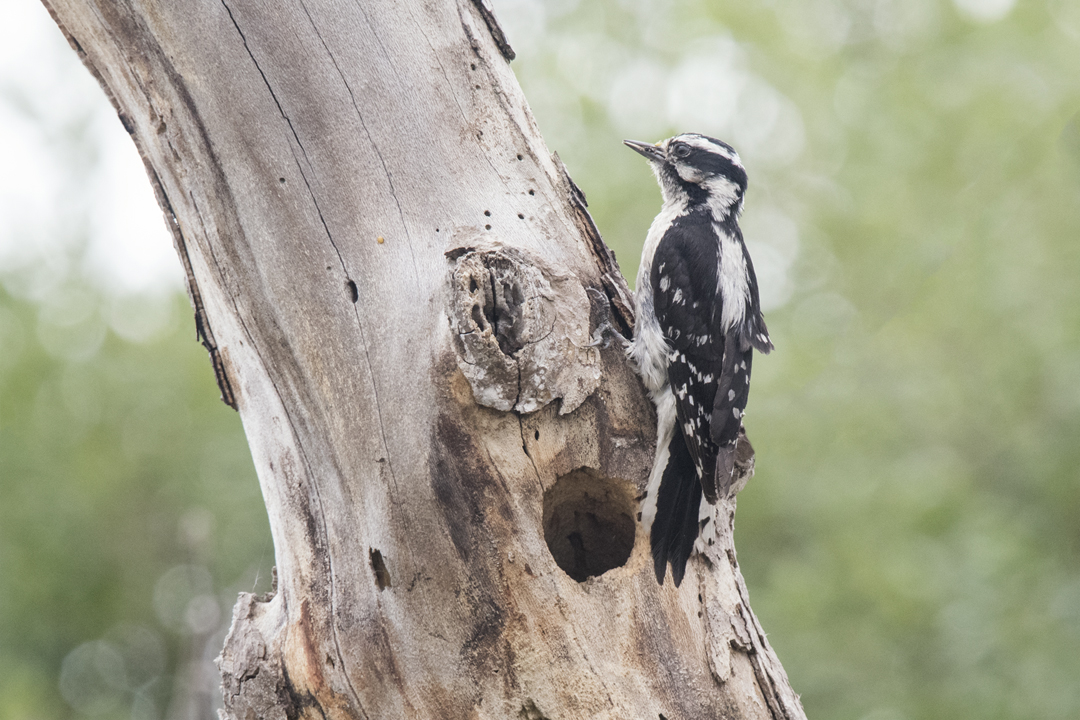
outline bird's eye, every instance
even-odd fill
[[[687,145],[680,143],[672,146],[672,153],[675,157],[680,158],[686,158],[691,152],[691,148]]]

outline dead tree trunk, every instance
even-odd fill
[[[209,351],[224,400],[241,413],[270,518],[279,580],[273,599],[241,595],[220,663],[229,718],[514,718],[799,718],[803,712],[749,607],[731,542],[734,502],[720,505],[709,552],[693,559],[681,589],[656,584],[636,513],[653,449],[653,410],[618,346],[589,347],[593,332],[605,321],[630,331],[627,288],[562,165],[546,149],[507,61],[513,55],[485,1],[44,0],[73,45],[102,83],[145,159],[185,268],[200,337]]]

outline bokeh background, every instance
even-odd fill
[[[777,352],[757,361],[747,425],[758,453],[757,475],[740,497],[736,543],[755,607],[812,719],[1080,718],[1080,1],[1066,0],[495,0],[495,8],[519,57],[513,64],[551,149],[562,156],[629,278],[660,196],[643,160],[620,145],[623,137],[652,141],[688,129],[722,137],[739,148],[752,178],[744,219]],[[35,0],[5,0],[0,7],[0,446],[0,718],[208,718],[213,701],[212,666],[236,591],[266,591],[273,559],[266,518],[238,417],[221,403],[182,288],[178,264],[134,149],[104,97]]]

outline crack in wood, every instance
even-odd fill
[[[305,162],[310,168],[311,162],[297,131],[294,126],[291,119],[285,111],[277,95],[249,45],[246,36],[225,0],[220,0],[234,26],[241,38],[244,48],[263,81],[281,116],[285,120]],[[299,173],[304,183],[321,224],[331,245],[336,253],[344,271],[348,276],[348,271],[332,234],[313,188],[302,163],[293,151],[293,156]],[[317,30],[312,23],[316,33],[322,39]],[[332,54],[330,56],[336,67]],[[363,125],[363,117],[360,121]]]
[[[522,440],[522,449],[526,456],[529,460],[532,467],[542,494],[546,490],[544,486],[543,479],[532,453],[529,451],[525,428],[525,420],[523,416],[518,415],[519,429]],[[536,431],[536,435],[535,439],[539,441],[539,431]]]
[[[414,277],[419,287],[419,275],[412,240],[401,203],[393,181],[392,175],[381,151],[373,138],[358,104],[353,90],[345,75],[310,14],[305,4],[300,3],[315,33],[331,61],[349,95],[351,103],[367,139],[380,163],[389,187],[390,194],[395,203],[410,253],[414,272]],[[368,27],[374,32],[368,19]],[[381,41],[375,32],[377,40]]]
[[[488,0],[472,0],[472,4],[476,7],[488,28],[491,35],[500,52],[507,62],[513,61],[516,57],[516,53],[511,47],[504,32],[496,19],[493,8]]]
[[[185,239],[173,212],[172,207],[156,173],[151,173],[152,182],[159,195],[159,201],[166,209],[173,221],[170,228],[173,232],[175,245],[184,270],[186,283],[194,311],[197,339],[208,352],[222,401],[234,410],[239,410],[237,401],[222,352],[218,346],[208,320],[204,303],[195,276]],[[193,196],[189,196],[201,224],[201,213]]]

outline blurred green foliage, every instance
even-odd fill
[[[239,589],[253,590],[260,568],[264,578],[273,559],[266,518],[238,417],[221,403],[204,353],[195,341],[186,297],[110,302],[87,289],[68,286],[43,303],[30,303],[0,289],[0,630],[0,718],[69,717],[70,703],[92,715],[129,718],[133,701],[142,699],[140,717],[157,717],[170,697],[173,672],[195,651],[191,642],[219,630]],[[114,659],[111,667],[94,657],[83,663],[73,650],[88,642]],[[149,324],[156,326],[153,335],[136,344],[115,331]],[[178,573],[205,577],[201,585],[174,581]]]
[[[736,544],[756,609],[811,718],[1080,718],[1080,71],[1080,4],[1070,0],[695,0],[676,4],[657,0],[504,0],[495,6],[520,57],[513,63],[547,140],[585,192],[598,225],[630,278],[660,195],[642,159],[620,146],[622,137],[653,141],[680,131],[707,131],[734,143],[749,167],[751,187],[743,223],[760,275],[776,352],[757,361],[747,425],[758,453],[757,475],[740,497]],[[74,277],[47,294],[25,292],[26,267],[0,296],[0,718],[163,716],[173,679],[238,589],[264,589],[272,552],[257,486],[236,414],[220,404],[208,362],[194,339],[186,299],[124,301]]]

